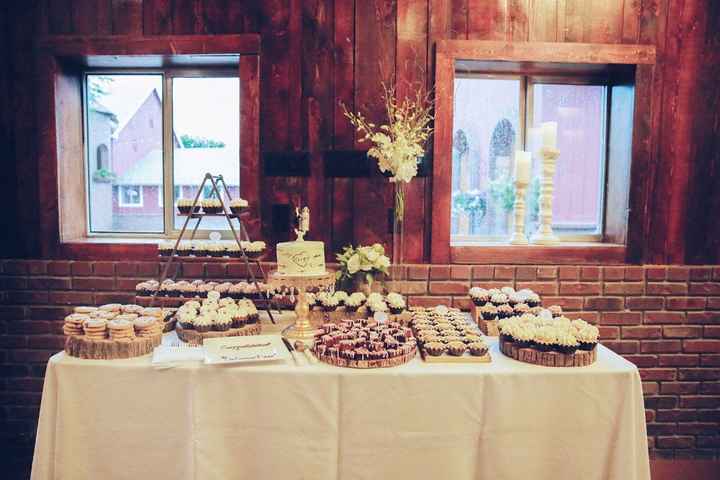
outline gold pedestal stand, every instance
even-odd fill
[[[295,323],[283,330],[282,335],[285,338],[292,341],[300,340],[308,344],[312,343],[316,330],[311,324],[309,320],[309,307],[306,294],[308,288],[317,288],[330,291],[334,289],[335,281],[335,273],[330,271],[317,275],[285,275],[276,271],[269,274],[268,281],[271,288],[294,288],[298,291],[295,309],[296,317]]]

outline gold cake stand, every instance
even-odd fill
[[[288,275],[275,271],[269,274],[268,280],[269,286],[275,288],[280,288],[285,287],[297,289],[298,292],[295,309],[296,316],[295,323],[281,331],[284,338],[294,341],[299,340],[309,344],[314,338],[316,330],[311,324],[309,320],[309,307],[307,299],[307,288],[317,288],[330,291],[334,290],[335,280],[335,273],[332,271],[327,271],[321,274],[311,275]]]

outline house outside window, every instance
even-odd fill
[[[119,206],[121,207],[143,207],[143,187],[134,185],[121,185],[118,187],[119,193],[118,192]]]

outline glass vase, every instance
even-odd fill
[[[405,202],[405,190],[406,184],[400,181],[395,183],[393,224],[392,239],[392,256],[391,279],[394,283],[404,281],[405,277],[404,248]]]

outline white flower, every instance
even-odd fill
[[[350,258],[347,262],[347,268],[349,273],[351,274],[355,274],[360,268],[360,257],[357,253],[353,255]]]
[[[379,243],[374,243],[371,248],[379,254],[382,255],[385,253],[384,247]]]
[[[385,269],[389,267],[390,265],[390,260],[387,256],[383,255],[378,258],[378,260],[376,264],[376,268],[381,269]]]
[[[371,247],[366,253],[367,260],[374,264],[378,259],[380,255],[380,254],[373,249]]]

